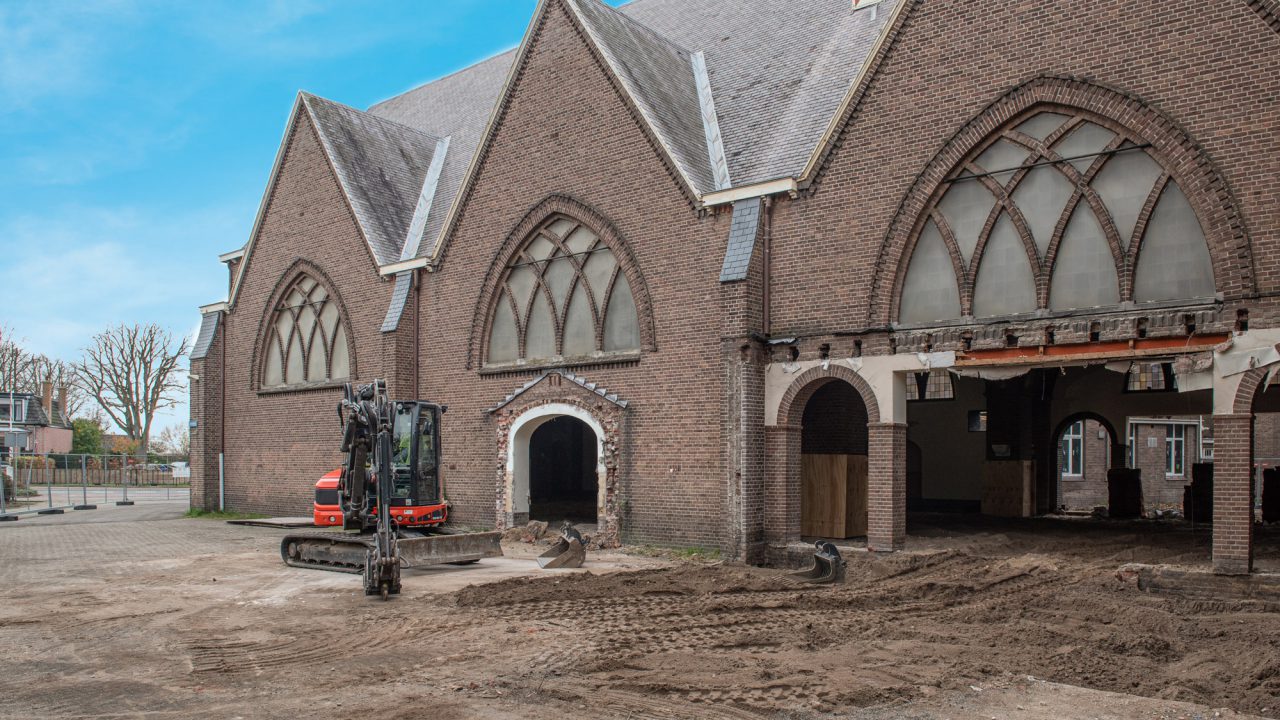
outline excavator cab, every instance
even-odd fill
[[[439,418],[444,410],[443,406],[420,401],[396,401],[392,426],[392,443],[393,447],[392,468],[393,486],[391,508],[434,506],[442,503],[439,467]]]

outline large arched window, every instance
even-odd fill
[[[1054,108],[1021,115],[988,139],[949,174],[926,209],[902,285],[898,322],[914,326],[971,318],[989,318],[1047,311],[1074,311],[1120,304],[1209,299],[1216,295],[1213,269],[1204,232],[1188,199],[1146,142],[1112,123],[1086,113]]]
[[[262,371],[262,388],[273,388],[344,380],[350,376],[350,359],[347,336],[337,304],[324,287],[308,274],[302,273],[293,281],[276,306],[267,330]]]
[[[564,215],[555,215],[540,225],[510,260],[498,283],[489,330],[487,364],[496,365],[519,362],[570,361],[639,351],[641,340],[636,306],[629,283],[611,249],[587,226]]]

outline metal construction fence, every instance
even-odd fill
[[[0,452],[0,484],[4,485],[0,497],[0,520],[15,520],[23,514],[59,514],[68,509],[81,510],[94,509],[97,502],[131,505],[138,501],[186,499],[189,495],[190,470],[187,457],[150,455],[146,457],[118,454],[91,455],[83,454],[62,454],[26,455],[16,452]]]

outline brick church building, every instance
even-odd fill
[[[911,507],[1042,515],[1064,505],[1062,440],[1075,426],[1106,429],[1105,463],[1126,465],[1130,419],[1211,418],[1213,439],[1213,566],[1224,573],[1253,567],[1253,413],[1280,408],[1270,380],[1280,354],[1280,4],[1275,0],[1034,0],[635,0],[615,10],[596,0],[541,0],[519,47],[362,110],[302,92],[296,99],[250,238],[222,258],[230,274],[227,300],[206,306],[191,361],[193,505],[217,506],[220,466],[228,509],[298,515],[309,511],[314,481],[340,463],[335,406],[342,382],[387,378],[392,396],[445,402],[443,474],[455,523],[493,527],[569,516],[595,523],[600,541],[713,546],[748,563],[778,560],[807,536],[862,537],[876,551],[903,547]]]

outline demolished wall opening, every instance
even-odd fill
[[[549,419],[533,431],[529,441],[529,519],[545,521],[555,524],[566,520],[577,523],[595,523],[598,491],[596,437],[592,429],[580,420],[566,415]]]
[[[868,414],[866,406],[857,389],[842,380],[832,379],[815,390],[803,409],[801,436],[801,535],[807,537],[844,538],[864,536],[867,532],[868,454]]]

